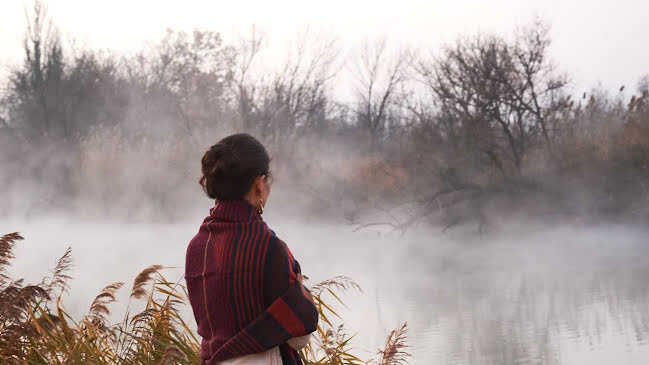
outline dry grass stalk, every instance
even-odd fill
[[[137,275],[134,281],[133,288],[131,292],[131,298],[140,299],[146,299],[149,295],[149,291],[145,288],[151,281],[154,275],[159,271],[164,268],[162,265],[153,265],[148,267],[141,272]]]
[[[6,268],[9,266],[10,260],[14,258],[13,251],[16,241],[22,240],[24,239],[19,233],[15,232],[14,233],[4,234],[0,239],[0,283],[2,283],[8,279],[6,275]]]
[[[87,318],[96,328],[107,329],[107,317],[111,313],[108,307],[109,304],[116,301],[116,292],[125,284],[121,282],[117,282],[107,286],[101,290],[101,292],[95,298],[91,304]]]
[[[184,362],[188,360],[186,355],[177,347],[172,345],[167,347],[164,352],[160,361],[158,364],[161,365],[169,365],[176,364],[180,362]]]
[[[70,269],[72,265],[71,249],[72,248],[68,247],[65,252],[63,256],[58,260],[53,272],[47,291],[51,294],[55,288],[59,288],[61,292],[65,292],[69,288],[67,283],[72,278],[67,273]]]
[[[411,356],[406,350],[408,347],[406,343],[407,339],[406,335],[407,329],[407,321],[400,328],[393,330],[387,338],[385,346],[383,350],[379,350],[379,354],[381,355],[380,365],[399,365],[407,363],[407,358]]]
[[[11,280],[6,274],[6,270],[14,256],[13,251],[16,242],[24,239],[19,233],[16,232],[4,235],[0,239],[0,333],[4,334],[3,330],[9,327],[14,328],[21,327],[29,317],[28,311],[30,303],[49,298],[47,291],[39,285],[24,285],[24,280]]]
[[[315,294],[319,295],[321,293],[326,290],[347,291],[353,289],[358,290],[362,292],[361,288],[355,281],[348,277],[344,276],[338,276],[318,283],[311,287],[311,291]]]
[[[23,279],[13,280],[7,276],[7,269],[14,256],[13,252],[16,242],[24,239],[18,232],[3,235],[0,239],[0,363],[14,363],[13,359],[20,359],[25,353],[23,345],[26,340],[38,337],[38,333],[31,321],[32,304],[46,301],[50,298],[47,289],[40,285],[25,285]]]

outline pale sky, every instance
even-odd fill
[[[552,56],[560,68],[573,78],[576,91],[594,86],[599,82],[612,91],[623,84],[632,90],[641,76],[649,73],[649,0],[460,0],[430,1],[409,0],[389,1],[345,0],[313,1],[307,0],[213,1],[185,0],[181,1],[145,0],[46,0],[51,15],[66,39],[75,39],[77,43],[91,48],[124,51],[138,50],[145,41],[155,41],[163,36],[166,28],[189,30],[196,28],[214,30],[223,33],[226,39],[236,33],[247,33],[253,24],[265,32],[272,47],[281,47],[307,26],[312,30],[337,36],[345,47],[353,49],[363,40],[386,37],[392,45],[406,45],[435,50],[461,36],[483,31],[507,34],[538,16],[550,24],[553,41]],[[0,0],[0,67],[18,63],[21,58],[21,40],[25,25],[23,3],[30,0]]]

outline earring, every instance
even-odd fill
[[[263,196],[261,193],[259,196],[259,211],[258,211],[260,215],[263,214]]]

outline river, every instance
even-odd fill
[[[265,217],[272,229],[288,243],[312,283],[338,275],[350,276],[364,291],[343,294],[348,310],[339,305],[348,334],[358,333],[355,339],[356,354],[363,359],[375,355],[390,330],[407,321],[412,364],[649,364],[649,228],[622,224],[548,223],[536,222],[512,223],[493,232],[480,234],[474,228],[458,228],[445,231],[428,227],[415,228],[403,234],[383,229],[366,229],[356,232],[344,222],[324,222],[313,219],[274,216],[269,212]],[[46,275],[67,246],[72,247],[75,264],[72,270],[71,289],[64,301],[68,310],[78,316],[83,314],[96,294],[107,284],[117,281],[128,282],[114,308],[117,315],[125,302],[131,281],[139,271],[153,263],[173,267],[165,271],[167,279],[181,279],[186,244],[196,231],[202,218],[198,216],[189,223],[157,223],[87,222],[62,218],[0,221],[4,233],[19,231],[27,238],[17,249],[13,274],[35,281]]]

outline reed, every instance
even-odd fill
[[[182,278],[176,282],[168,281],[162,274],[164,266],[154,265],[146,268],[135,278],[123,320],[110,324],[111,307],[124,283],[117,282],[104,287],[91,303],[87,314],[77,321],[67,312],[60,296],[68,290],[69,270],[72,264],[71,248],[67,249],[62,257],[57,261],[52,274],[36,284],[25,284],[24,280],[10,278],[8,270],[14,257],[13,248],[23,237],[16,232],[0,237],[0,364],[200,364],[200,343],[198,337],[181,315],[181,307],[188,305],[186,288],[181,284]],[[331,303],[344,304],[339,294],[348,290],[361,290],[351,278],[340,276],[311,286],[321,319],[317,330],[309,344],[300,354],[307,365],[344,364],[370,364],[391,365],[404,364],[410,354],[406,354],[406,324],[392,332],[388,337],[385,348],[379,351],[380,359],[362,360],[352,353],[356,350],[351,341],[356,336],[347,334],[343,321]],[[133,308],[137,303],[144,308],[138,311]]]

